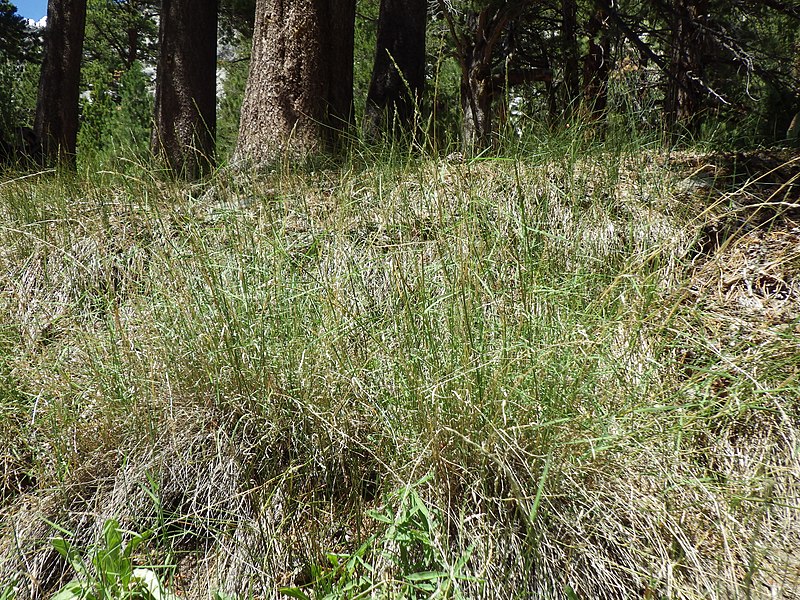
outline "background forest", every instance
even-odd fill
[[[22,19],[8,0],[0,0],[0,600],[354,599],[799,599],[800,582],[800,4],[795,0],[512,0],[501,2],[394,0],[50,0],[46,29]]]
[[[791,2],[684,1],[618,2],[554,2],[426,3],[405,1],[383,2],[384,22],[379,2],[358,2],[354,15],[353,93],[342,112],[348,144],[360,138],[374,141],[396,116],[406,134],[420,133],[432,150],[448,152],[465,143],[481,151],[567,127],[593,127],[600,136],[607,132],[667,134],[670,141],[704,139],[728,146],[775,143],[797,134],[789,127],[799,108],[798,6]],[[95,158],[143,157],[163,132],[151,136],[159,45],[159,2],[90,0],[86,6],[85,37],[80,59],[79,155],[87,164]],[[239,131],[239,118],[252,46],[255,1],[226,1],[219,6],[217,42],[210,40],[216,56],[216,142],[204,149],[224,164],[231,157]],[[32,28],[3,0],[1,63],[3,80],[0,125],[6,155],[20,142],[19,127],[34,129],[44,31]],[[63,11],[80,11],[79,3],[64,3]],[[42,86],[56,85],[55,78],[44,78]],[[165,65],[163,78],[175,77]]]

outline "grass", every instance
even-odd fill
[[[165,182],[142,166],[122,172],[46,173],[0,183],[0,447],[2,451],[0,578],[18,599],[44,597],[73,576],[49,540],[69,530],[75,551],[97,547],[109,518],[150,537],[131,559],[186,597],[305,597],[726,598],[793,597],[800,581],[798,501],[798,302],[796,237],[789,212],[732,235],[711,251],[701,251],[709,222],[726,218],[737,190],[687,191],[680,181],[694,170],[650,148],[595,144],[588,153],[579,134],[551,145],[537,143],[508,157],[459,162],[409,155],[379,161],[366,153],[337,168],[284,166],[272,175],[225,173],[197,187]]]

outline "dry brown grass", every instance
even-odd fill
[[[113,515],[131,530],[154,532],[140,563],[168,566],[159,571],[183,596],[200,598],[217,591],[249,597],[277,597],[279,586],[316,585],[347,598],[325,553],[352,554],[369,539],[361,559],[373,568],[360,597],[412,596],[405,577],[422,568],[447,572],[437,583],[453,597],[586,598],[794,598],[799,587],[798,459],[798,232],[793,220],[794,180],[783,178],[781,209],[742,225],[742,194],[775,194],[765,174],[758,184],[704,177],[717,157],[672,158],[669,168],[659,157],[604,155],[562,161],[424,162],[409,167],[307,172],[257,179],[221,174],[212,188],[188,189],[143,178],[78,181],[49,177],[16,181],[0,187],[0,377],[1,490],[0,581],[14,583],[19,600],[44,597],[64,579],[64,566],[48,542],[56,522],[83,549],[97,541],[104,521]],[[401,490],[413,490],[429,513],[418,539],[407,541],[367,511],[409,516]],[[466,579],[453,574],[464,553]]]

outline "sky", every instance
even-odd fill
[[[11,3],[17,7],[17,12],[22,16],[37,21],[47,14],[47,0],[11,0]]]

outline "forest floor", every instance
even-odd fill
[[[729,153],[663,152],[647,149],[587,152],[557,148],[514,158],[456,162],[414,157],[247,176],[223,171],[203,185],[171,184],[145,168],[124,172],[9,174],[0,183],[0,595],[3,600],[46,598],[82,571],[83,585],[108,592],[117,572],[108,566],[108,550],[140,533],[148,537],[126,559],[183,598],[209,598],[800,598],[800,154],[786,150]],[[74,549],[70,563],[59,554],[59,537]],[[114,519],[125,529],[119,542],[108,531]]]

